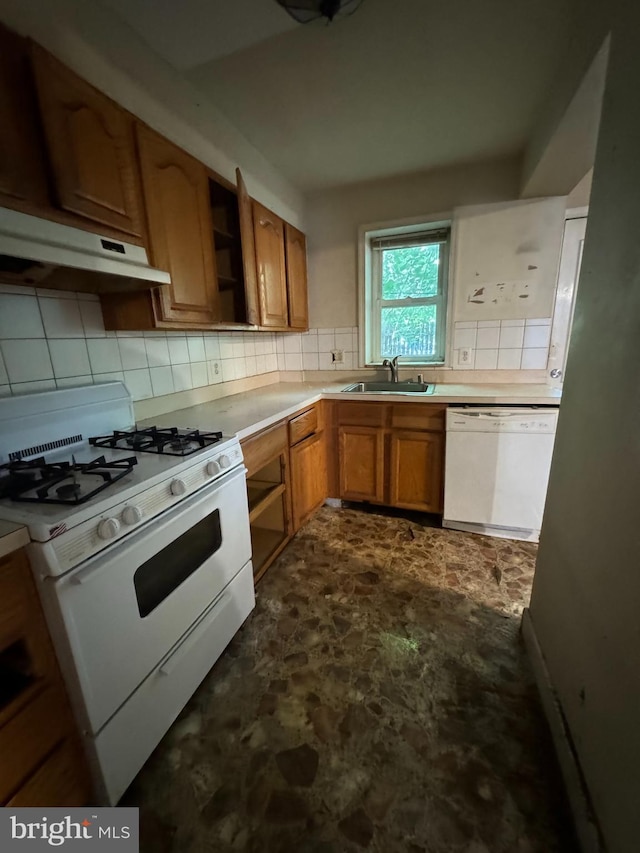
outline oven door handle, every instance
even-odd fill
[[[159,674],[165,676],[170,676],[186,655],[197,643],[208,629],[213,621],[219,614],[221,609],[220,605],[226,605],[229,598],[229,593],[225,589],[213,602],[176,648],[172,651],[159,668]]]

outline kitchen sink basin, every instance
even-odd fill
[[[355,383],[343,389],[343,393],[397,394],[433,394],[435,385],[430,384],[410,381],[400,382],[380,381],[378,382],[361,382]]]

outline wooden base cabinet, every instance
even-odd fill
[[[292,512],[294,533],[298,530],[317,508],[322,505],[327,495],[326,450],[325,438],[324,434],[314,434],[291,449],[292,499]]]
[[[254,580],[257,583],[290,539],[289,469],[287,423],[281,423],[241,442],[247,474],[247,485]]]
[[[437,433],[414,431],[391,431],[390,436],[389,501],[395,507],[432,513],[442,513],[442,495],[444,449],[444,435]]]
[[[338,487],[338,496],[344,500],[361,501],[438,514],[443,510],[444,432],[444,405],[424,403],[388,404],[371,401],[362,403],[337,403],[334,409],[334,432],[338,448],[335,481]]]
[[[289,424],[290,441],[291,493],[293,532],[297,532],[304,523],[323,503],[327,496],[327,451],[323,404],[320,403],[292,419]]]
[[[340,494],[341,499],[384,503],[384,432],[378,428],[365,426],[341,426],[339,430],[339,472]]]
[[[91,789],[88,771],[33,581],[25,551],[16,551],[0,560],[0,804],[11,806],[82,806],[91,800]]]

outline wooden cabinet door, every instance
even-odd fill
[[[37,112],[37,106],[26,40],[0,25],[0,140],[0,204],[34,213],[40,208],[50,206],[46,173],[43,142]]]
[[[291,494],[292,506],[293,532],[297,531],[300,527],[323,502],[327,496],[327,466],[325,433],[315,433],[290,449],[291,476],[292,490]]]
[[[389,483],[391,505],[400,508],[437,513],[442,512],[443,486],[444,438],[443,433],[410,431],[392,431],[390,437],[391,445]]]
[[[181,149],[143,125],[137,125],[137,131],[144,195],[147,213],[150,249],[153,264],[171,274],[171,284],[157,289],[157,308],[161,320],[182,322],[186,324],[214,324],[218,318],[218,294],[216,279],[211,216],[208,193],[208,180],[205,167]]]
[[[297,329],[308,329],[308,303],[307,280],[306,239],[303,233],[289,224],[285,222],[285,240],[289,327]]]
[[[85,218],[106,225],[137,238],[143,234],[132,117],[124,109],[87,83],[43,49],[34,44],[32,48],[33,63],[42,117],[57,199],[61,208]]]
[[[340,498],[350,500],[382,503],[384,499],[384,431],[375,427],[341,426],[339,430],[339,464]]]
[[[242,256],[245,288],[246,318],[249,325],[258,325],[260,321],[258,294],[258,281],[256,261],[256,251],[253,218],[252,201],[247,191],[240,169],[236,169],[236,180],[238,195],[238,207]]]
[[[288,318],[285,250],[284,241],[284,224],[282,219],[254,200],[253,205],[253,215],[258,282],[260,325],[267,327],[288,327]]]
[[[68,807],[81,806],[91,801],[91,789],[84,758],[79,745],[74,738],[67,738],[62,742],[10,800],[6,805],[11,808],[28,807]]]

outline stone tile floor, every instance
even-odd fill
[[[568,853],[575,850],[558,773],[519,634],[519,616],[529,597],[536,546],[443,530],[412,520],[350,509],[323,509],[304,527],[259,584],[255,610],[127,793],[124,802],[141,806],[142,853],[249,851],[295,853],[369,850],[384,853]]]

